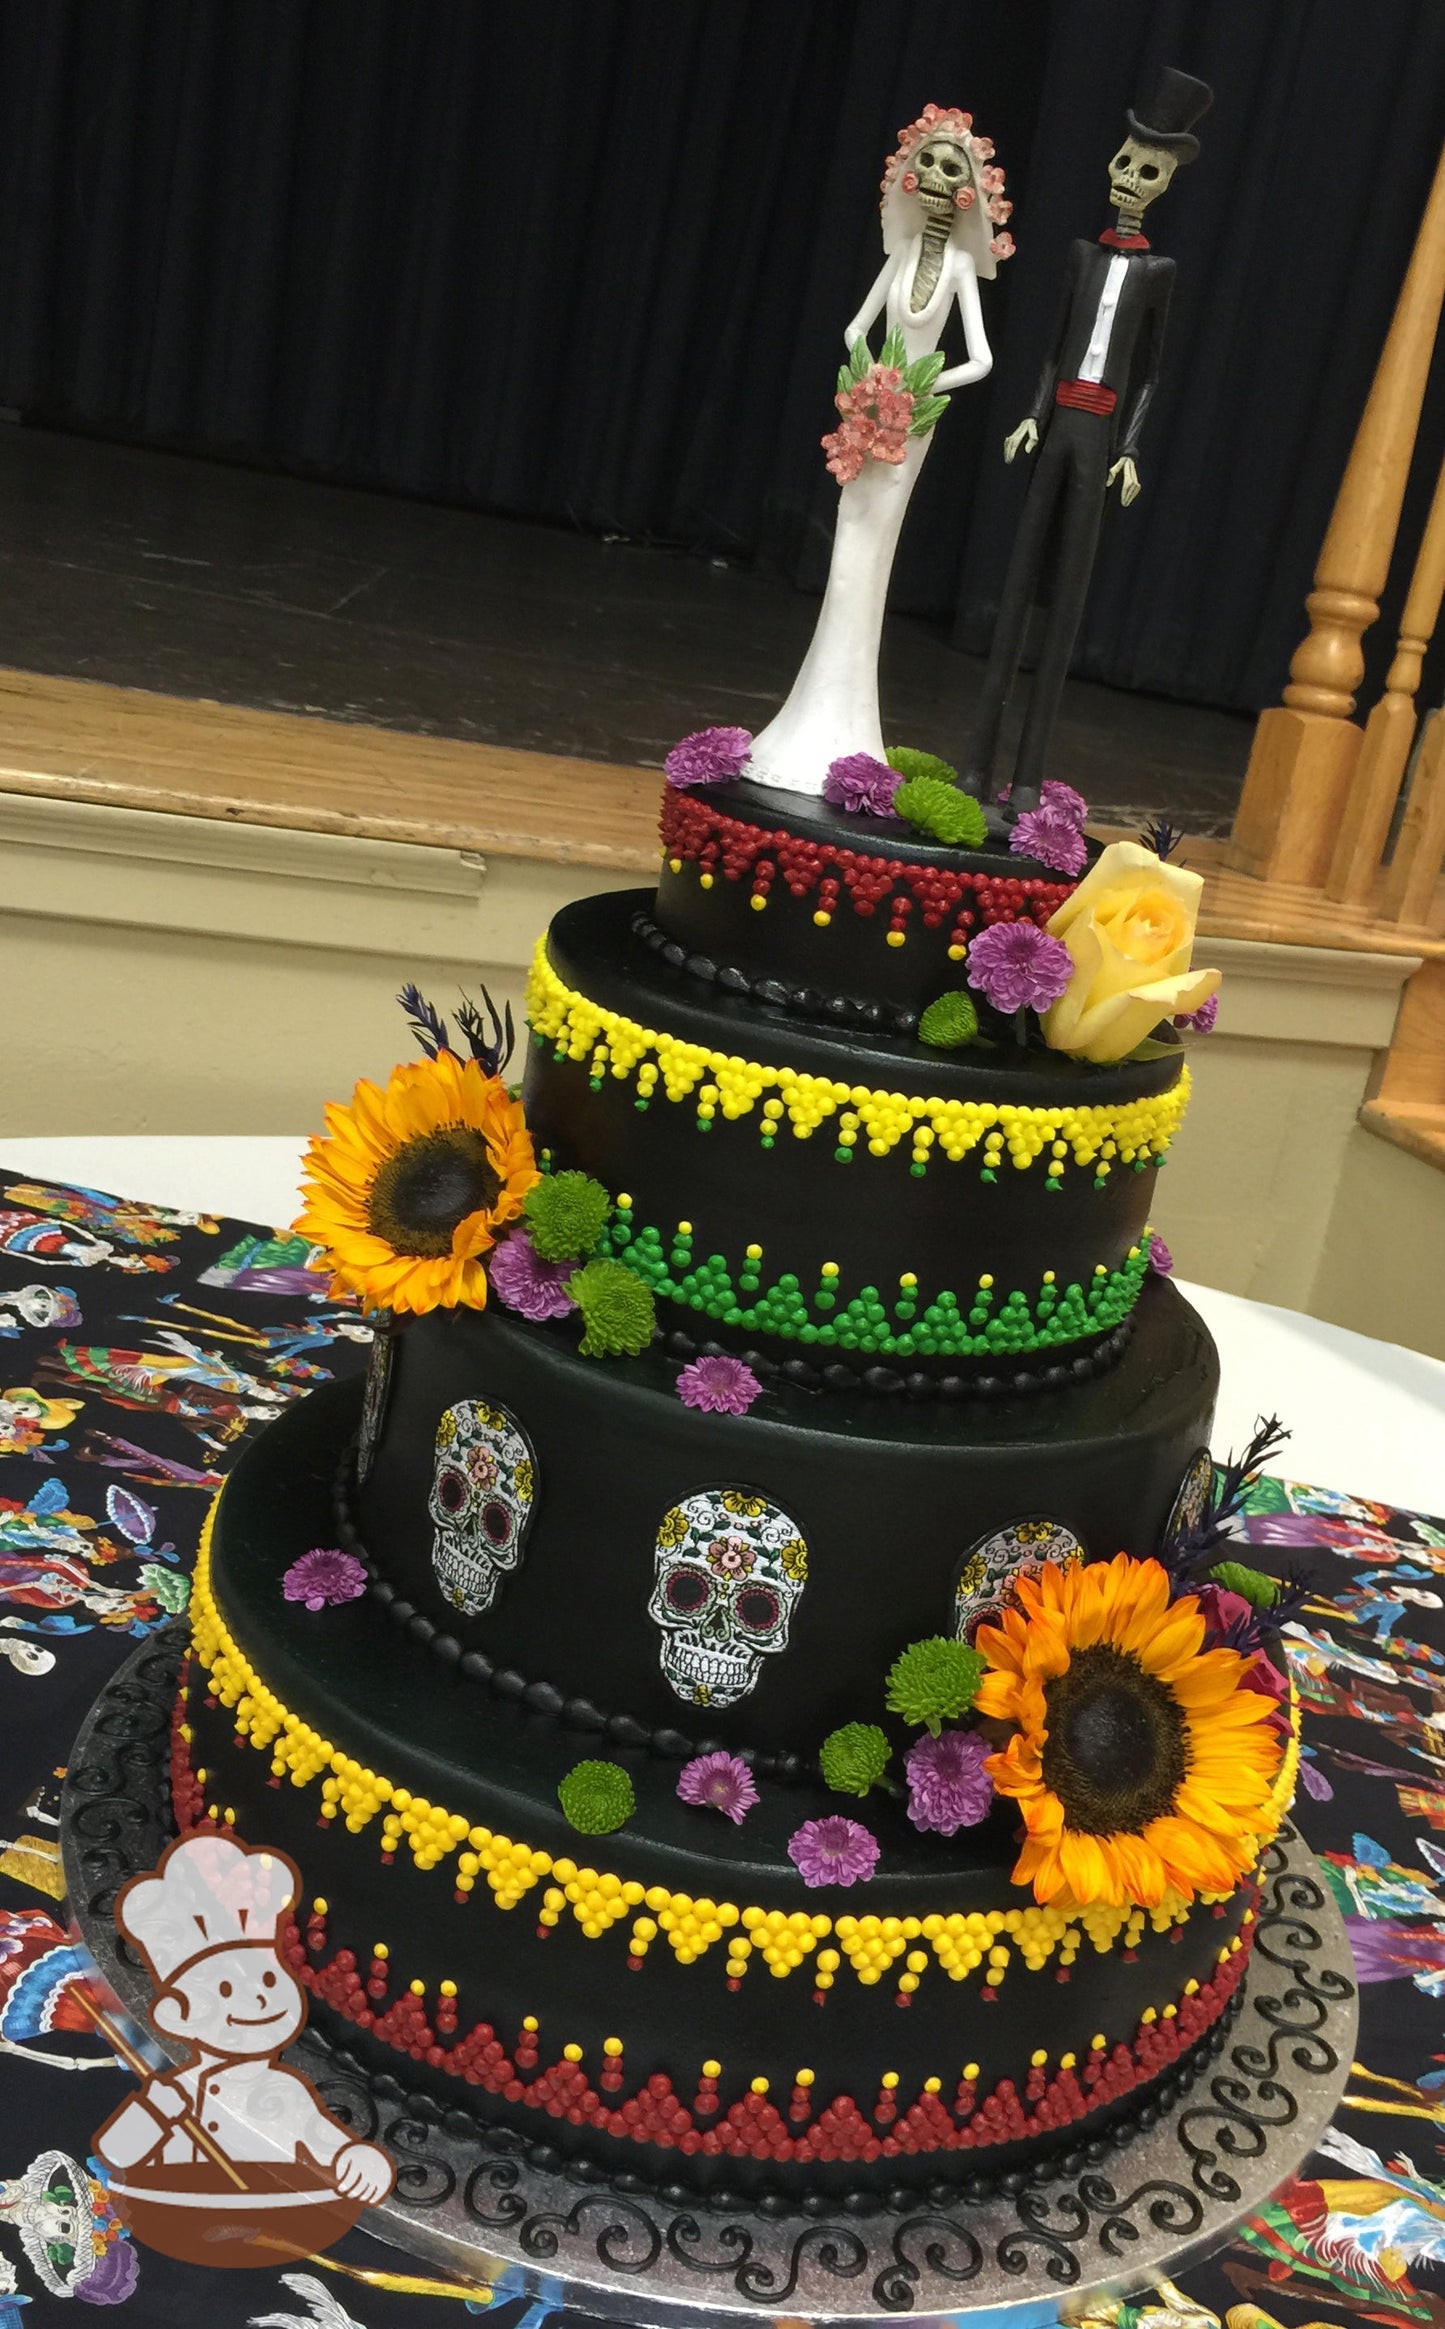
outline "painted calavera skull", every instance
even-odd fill
[[[435,1527],[431,1561],[442,1595],[465,1616],[477,1615],[492,1606],[505,1576],[519,1566],[534,1502],[535,1476],[532,1448],[516,1419],[503,1407],[463,1400],[445,1411],[438,1424],[432,1488],[428,1508]]]
[[[1213,1495],[1214,1469],[1209,1449],[1201,1447],[1191,1458],[1178,1490],[1163,1533],[1163,1542],[1168,1545],[1178,1538],[1197,1531],[1204,1519]]]
[[[807,1549],[796,1523],[769,1499],[742,1489],[701,1489],[668,1510],[659,1528],[655,1550],[655,1580],[647,1611],[661,1631],[660,1657],[663,1673],[677,1695],[692,1705],[719,1708],[731,1705],[754,1689],[764,1657],[780,1654],[787,1646],[793,1609],[807,1579]]]
[[[1070,1530],[1054,1519],[1039,1516],[1020,1520],[979,1540],[964,1557],[955,1585],[953,1631],[956,1638],[972,1645],[980,1625],[995,1622],[1010,1602],[1013,1586],[1020,1577],[1036,1574],[1047,1563],[1071,1568],[1084,1558],[1084,1548]]]

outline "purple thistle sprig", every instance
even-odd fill
[[[1258,1418],[1255,1431],[1241,1456],[1230,1456],[1198,1522],[1182,1525],[1162,1540],[1157,1557],[1169,1575],[1174,1594],[1196,1589],[1202,1571],[1219,1557],[1219,1550],[1230,1534],[1230,1524],[1240,1516],[1249,1494],[1268,1462],[1277,1455],[1290,1434],[1277,1417]]]
[[[693,1758],[682,1767],[675,1789],[679,1799],[690,1805],[716,1809],[735,1824],[739,1824],[759,1800],[758,1790],[748,1765],[738,1756],[720,1750]]]
[[[317,1547],[306,1552],[288,1567],[283,1576],[283,1596],[286,1601],[303,1603],[308,1610],[316,1612],[327,1606],[345,1603],[361,1596],[366,1590],[367,1574],[361,1560],[339,1548]]]
[[[677,1393],[683,1404],[703,1412],[739,1416],[746,1413],[761,1393],[762,1385],[754,1371],[743,1361],[726,1353],[700,1356],[681,1370],[677,1380]]]
[[[903,779],[890,765],[863,751],[834,759],[827,770],[823,785],[823,799],[848,813],[885,817],[894,817],[894,798]]]
[[[729,781],[740,775],[749,758],[753,740],[750,732],[738,726],[714,726],[693,732],[678,741],[665,756],[664,773],[668,785],[676,789],[693,789]]]
[[[873,1834],[860,1823],[838,1814],[804,1822],[789,1840],[787,1850],[806,1886],[816,1888],[828,1885],[849,1886],[872,1879],[882,1849]]]
[[[1138,836],[1140,845],[1150,850],[1162,861],[1169,860],[1184,838],[1184,831],[1162,816],[1150,819]]]

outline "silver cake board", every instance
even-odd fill
[[[286,2058],[310,2079],[329,2109],[392,2153],[399,2169],[392,2197],[362,2220],[374,2236],[470,2283],[641,2329],[691,2329],[723,2316],[840,2324],[908,2315],[924,2321],[964,2316],[979,2329],[1041,2329],[1106,2297],[1128,2298],[1206,2258],[1299,2167],[1330,2123],[1354,2057],[1358,2002],[1348,1941],[1332,1896],[1299,1834],[1287,1824],[1265,1854],[1252,1964],[1227,2017],[1197,2052],[1190,2085],[1123,2139],[1078,2137],[1067,2172],[1057,2163],[1010,2177],[988,2199],[934,2206],[922,2191],[908,2207],[867,2213],[776,2213],[685,2198],[666,2179],[536,2164],[533,2143],[407,2091],[402,2077],[376,2076],[309,2029]],[[126,1878],[152,1866],[174,1833],[168,1790],[169,1725],[187,1633],[183,1624],[151,1637],[118,1672],[92,1707],[71,1754],[60,1831],[70,1913],[120,2006],[141,2024],[150,1998],[145,1973],[113,1928],[113,1901]]]

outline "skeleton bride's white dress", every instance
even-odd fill
[[[970,115],[930,107],[902,136],[885,174],[882,209],[885,264],[845,337],[851,353],[882,314],[888,334],[900,334],[908,362],[937,351],[955,303],[962,323],[968,360],[941,372],[931,387],[936,395],[968,386],[988,375],[992,360],[982,321],[978,285],[1012,249],[1011,237],[993,231],[1009,214],[989,140],[972,136]],[[828,583],[812,642],[785,704],[754,742],[746,776],[767,786],[820,795],[831,762],[858,752],[884,757],[876,678],[882,623],[892,565],[905,512],[931,441],[931,431],[909,436],[901,463],[865,457],[860,473],[842,485]]]

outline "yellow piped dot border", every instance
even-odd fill
[[[640,1098],[681,1102],[707,1081],[707,1111],[731,1120],[748,1116],[769,1093],[763,1113],[789,1120],[795,1138],[806,1139],[824,1122],[847,1109],[854,1137],[861,1133],[870,1154],[884,1156],[907,1140],[911,1152],[921,1133],[951,1161],[958,1162],[981,1144],[1023,1171],[1048,1150],[1050,1177],[1058,1178],[1067,1153],[1079,1168],[1160,1157],[1168,1150],[1189,1101],[1190,1079],[1187,1064],[1170,1091],[1114,1105],[1036,1107],[888,1093],[723,1054],[636,1022],[593,1002],[561,981],[546,955],[545,938],[538,942],[527,985],[526,1008],[534,1032],[597,1077],[605,1073],[635,1084]]]
[[[211,1547],[219,1493],[202,1526],[190,1606],[194,1654],[219,1702],[234,1712],[235,1730],[258,1752],[270,1751],[272,1775],[299,1788],[320,1780],[322,1817],[358,1834],[380,1815],[382,1852],[408,1849],[418,1870],[435,1868],[455,1853],[454,1888],[468,1894],[483,1874],[498,1908],[509,1911],[549,1876],[537,1916],[541,1927],[552,1928],[569,1912],[586,1939],[599,1939],[633,1912],[627,1953],[638,1961],[661,1935],[681,1964],[692,1964],[724,1938],[727,1978],[739,1979],[756,1959],[780,1979],[816,1955],[813,1987],[827,1991],[845,1961],[864,1987],[892,1976],[898,1991],[911,1995],[932,1960],[954,1982],[982,1969],[984,1982],[997,1990],[1017,1955],[1027,1971],[1040,1971],[1057,1955],[1061,1970],[1073,1964],[1086,1939],[1097,1953],[1136,1946],[1147,1926],[1160,1933],[1187,1919],[1191,1905],[1172,1893],[1154,1909],[1024,1905],[988,1911],[908,1917],[792,1912],[698,1898],[579,1865],[494,1832],[419,1796],[344,1754],[286,1706],[264,1683],[224,1623],[211,1588]],[[1292,1726],[1261,1844],[1273,1833],[1292,1799],[1298,1762],[1298,1706],[1292,1690]],[[1232,1897],[1214,1893],[1199,1896],[1205,1907]],[[1237,1940],[1221,1949],[1221,1962],[1238,1946]]]

